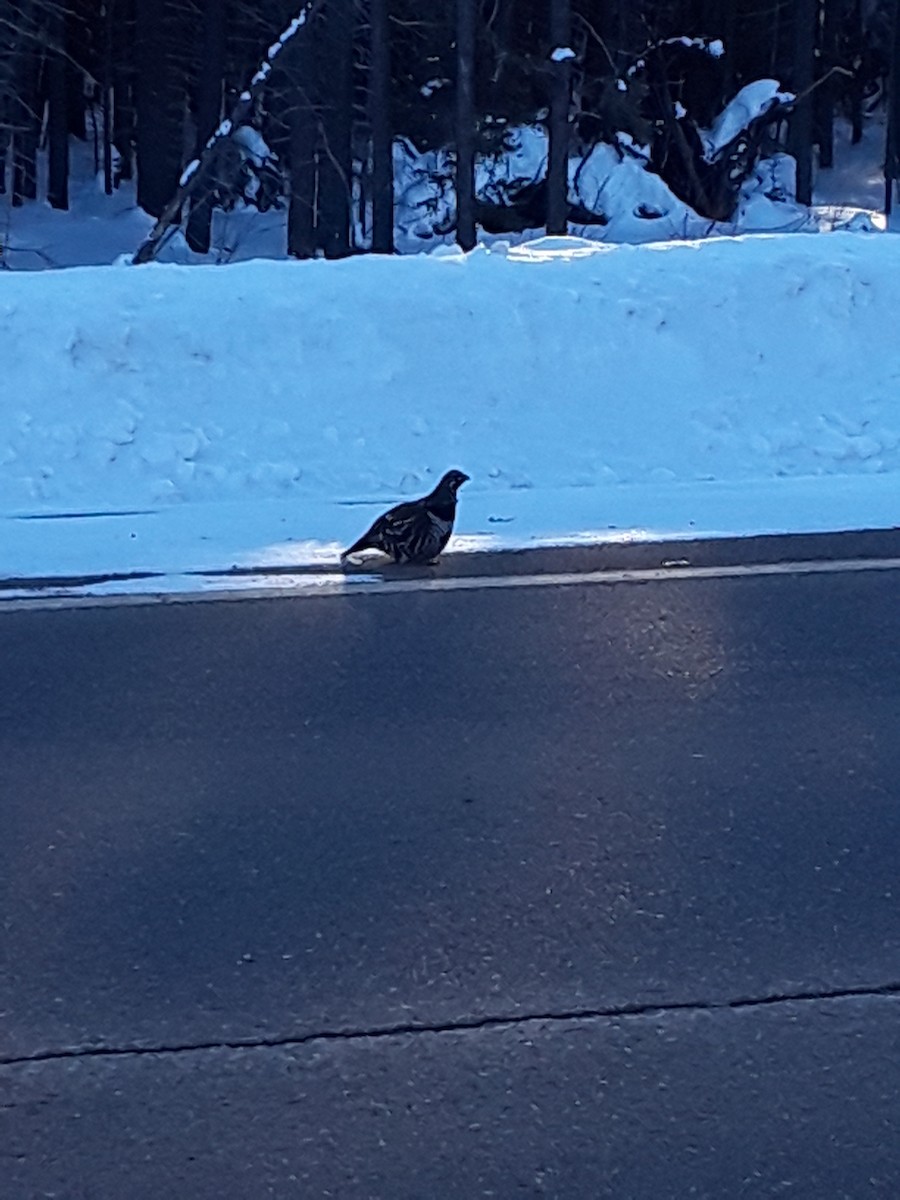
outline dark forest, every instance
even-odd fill
[[[278,0],[7,0],[0,23],[0,187],[17,206],[39,199],[66,208],[71,139],[94,140],[97,169],[108,193],[133,178],[139,205],[165,225],[183,222],[192,249],[208,249],[212,210],[240,203],[288,208],[288,254],[339,257],[362,250],[392,251],[393,151],[399,140],[420,150],[447,148],[457,197],[455,231],[461,246],[474,245],[476,226],[500,230],[539,226],[560,233],[571,219],[603,221],[603,213],[573,212],[566,179],[568,158],[623,135],[649,150],[648,166],[703,217],[727,220],[752,163],[776,141],[797,159],[796,199],[809,203],[813,164],[831,165],[835,115],[845,116],[859,134],[866,109],[887,99],[900,38],[893,0],[394,0]],[[527,123],[544,125],[549,135],[546,174],[498,202],[476,196],[472,174],[477,155],[502,152],[508,129]],[[699,135],[742,86],[770,77],[797,98],[748,126],[714,162],[703,154]],[[303,11],[307,19],[256,85],[250,82],[281,32]],[[892,120],[886,148],[885,178],[896,176]],[[47,153],[46,196],[39,196],[38,155]],[[232,121],[231,133],[209,142],[225,117]]]

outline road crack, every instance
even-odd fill
[[[435,1023],[419,1022],[398,1023],[368,1028],[326,1029],[293,1036],[266,1036],[178,1043],[103,1045],[43,1050],[21,1056],[0,1056],[0,1067],[87,1059],[162,1056],[205,1051],[254,1049],[287,1049],[325,1042],[374,1041],[407,1036],[438,1035],[514,1028],[531,1024],[555,1025],[596,1020],[653,1018],[673,1014],[718,1013],[770,1008],[788,1004],[804,1004],[857,999],[900,998],[900,980],[889,984],[738,997],[720,1001],[648,1002],[601,1007],[517,1014],[496,1014]]]

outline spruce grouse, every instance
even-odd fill
[[[399,504],[377,519],[368,531],[341,555],[342,562],[360,551],[371,548],[381,551],[400,564],[427,564],[435,562],[450,538],[455,518],[458,488],[471,477],[458,470],[451,470],[445,474],[431,493],[423,498]]]

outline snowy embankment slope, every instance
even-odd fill
[[[474,478],[461,495],[457,545],[485,546],[646,535],[776,531],[895,524],[900,473],[900,240],[889,234],[835,234],[608,247],[557,238],[501,251],[323,263],[254,262],[222,268],[94,268],[4,276],[0,290],[0,347],[5,392],[0,418],[1,577],[334,561],[337,549],[397,497],[421,494],[449,466],[461,466]]]

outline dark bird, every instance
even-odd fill
[[[399,504],[377,519],[368,531],[340,556],[344,563],[349,557],[365,549],[376,549],[390,556],[398,564],[430,564],[436,560],[446,545],[452,532],[456,511],[458,488],[471,477],[458,470],[451,470],[445,474],[431,493],[423,498]]]

